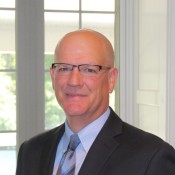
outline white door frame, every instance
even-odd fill
[[[131,124],[134,124],[134,93],[133,95],[134,89],[134,53],[134,32],[135,34],[134,27],[134,6],[137,5],[135,0],[120,0],[120,115],[122,119]],[[175,148],[175,115],[174,117],[175,111],[175,48],[175,21],[173,18],[175,15],[175,0],[168,0],[168,17],[167,22],[168,20],[167,26],[168,30],[168,38],[167,45],[168,43],[167,58],[167,92],[166,97],[167,95],[166,104],[167,104],[166,109],[166,141],[173,145]]]

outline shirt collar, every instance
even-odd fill
[[[86,126],[81,130],[77,133],[81,141],[81,143],[85,151],[88,152],[91,146],[101,129],[108,118],[110,113],[110,109],[108,108],[102,115],[91,123]],[[69,139],[70,137],[73,133],[71,129],[69,127],[67,121],[65,123],[65,144],[68,145]]]
[[[101,129],[109,116],[110,112],[110,111],[109,107],[101,116],[85,127],[78,133],[79,137],[84,148],[86,152],[88,152],[91,146]]]

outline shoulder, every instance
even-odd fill
[[[121,159],[124,159],[129,157],[129,160],[131,160],[131,164],[135,162],[137,162],[140,167],[150,174],[169,174],[174,174],[175,170],[175,149],[168,143],[159,137],[155,135],[148,132],[142,130],[127,123],[123,121],[112,111],[110,117],[110,127],[107,128],[112,128],[114,134],[113,137],[118,145],[117,149],[116,150],[116,157],[121,157]]]
[[[40,148],[47,145],[47,144],[51,144],[57,142],[57,140],[59,140],[64,132],[64,124],[63,124],[59,126],[50,130],[44,132],[37,135],[33,137],[28,140],[27,140],[22,144],[26,149],[29,148],[33,148],[33,146],[36,150],[38,147]]]
[[[143,149],[145,149],[144,148],[149,150],[150,149],[160,149],[164,147],[170,147],[170,145],[162,139],[159,137],[149,132],[144,131],[140,129],[128,124],[128,123],[123,122],[122,132],[125,139],[125,140],[129,140],[129,142],[128,144],[137,148],[140,147]]]
[[[126,123],[123,123],[123,134],[125,139],[122,139],[122,143],[123,147],[130,156],[135,158],[138,160],[145,162],[145,166],[144,167],[147,174],[161,174],[159,175],[168,174],[174,174],[175,170],[175,149],[168,143],[159,137],[153,134],[144,131],[134,127]]]
[[[111,121],[111,125],[110,127],[117,130],[120,128],[120,132],[115,136],[116,140],[120,142],[123,146],[134,149],[138,151],[140,150],[155,151],[164,148],[168,148],[172,149],[172,146],[159,137],[153,134],[142,130],[125,122],[120,119],[114,111],[111,111],[111,113],[110,117],[112,117]]]

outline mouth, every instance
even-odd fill
[[[82,94],[78,94],[70,93],[66,93],[66,96],[69,97],[84,97],[86,95]]]
[[[87,95],[80,93],[72,93],[68,92],[70,93],[65,93],[67,99],[75,100],[79,100],[87,96]]]

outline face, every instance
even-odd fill
[[[116,69],[112,68],[109,70],[102,70],[95,76],[90,77],[82,75],[79,71],[77,67],[75,67],[72,72],[66,75],[60,75],[55,73],[53,69],[50,70],[52,81],[53,86],[56,96],[57,100],[64,110],[68,119],[75,118],[80,118],[83,120],[87,120],[87,122],[91,122],[100,116],[107,108],[109,104],[109,95],[113,90],[115,84],[117,73]],[[103,46],[100,38],[96,37],[90,35],[86,33],[80,34],[78,33],[70,35],[63,39],[57,48],[55,54],[56,55],[55,62],[58,63],[66,63],[76,65],[85,64],[89,64],[107,66],[113,66],[110,62],[106,57],[105,50]]]

